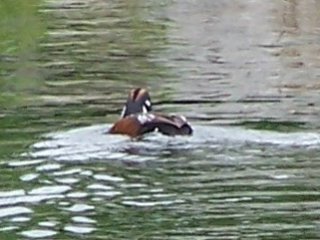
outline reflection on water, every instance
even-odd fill
[[[0,179],[3,184],[0,193],[0,239],[65,239],[79,237],[86,239],[108,238],[115,239],[319,239],[319,156],[320,136],[317,130],[319,126],[319,40],[318,1],[237,1],[184,0],[170,1],[136,0],[128,1],[45,0],[31,4],[20,1],[14,2],[5,0],[0,5],[2,25],[0,67],[0,105],[5,107],[0,113]],[[149,88],[157,111],[181,113],[187,116],[195,128],[193,137],[169,137],[152,134],[136,142],[123,136],[111,136],[105,133],[111,123],[117,119],[128,89],[137,86],[144,86]]]

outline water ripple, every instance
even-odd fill
[[[11,216],[13,216],[25,214],[30,214],[34,212],[30,209],[25,207],[6,207],[4,208],[0,208],[0,218]]]
[[[86,204],[74,204],[74,205],[68,208],[65,208],[65,210],[76,213],[90,211],[90,210],[94,210],[95,208],[94,206]]]
[[[25,237],[32,238],[44,238],[53,236],[57,234],[57,232],[52,230],[39,229],[35,229],[33,230],[29,230],[21,232],[21,235]]]
[[[246,147],[246,151],[261,151],[261,148],[305,148],[316,149],[320,147],[320,135],[316,133],[297,132],[291,133],[283,133],[243,129],[235,127],[224,127],[194,126],[194,136],[190,137],[180,137],[170,138],[156,134],[152,134],[148,136],[141,141],[130,141],[127,137],[123,136],[111,135],[105,134],[108,125],[98,125],[71,130],[63,133],[54,133],[47,135],[48,140],[34,144],[31,152],[27,154],[35,158],[45,157],[59,161],[86,161],[90,159],[122,159],[128,161],[139,161],[156,160],[155,156],[160,155],[172,154],[176,151],[192,151],[201,153],[202,149],[213,148],[219,152],[220,147],[225,148],[229,146],[235,149]],[[56,163],[52,163],[37,167],[38,171],[48,171],[60,169],[60,165]],[[232,157],[223,155],[223,157]],[[120,181],[120,178],[114,178],[116,179]],[[105,178],[110,178],[106,175]]]
[[[36,188],[28,192],[29,194],[34,195],[45,195],[60,194],[64,193],[72,189],[70,188],[72,187],[65,185],[58,185],[56,186],[47,186]]]
[[[82,225],[68,225],[66,226],[65,226],[64,230],[68,232],[71,232],[77,234],[87,234],[91,233],[96,230],[96,228]]]

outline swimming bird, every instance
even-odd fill
[[[147,90],[143,88],[137,88],[131,90],[128,95],[126,102],[124,106],[119,120],[113,124],[108,133],[115,134],[122,134],[127,135],[133,138],[141,136],[147,133],[154,132],[159,132],[165,135],[173,136],[178,135],[191,135],[193,131],[192,127],[190,125],[184,116],[178,115],[168,115],[157,113],[152,113],[152,104],[150,96]]]

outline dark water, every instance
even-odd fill
[[[320,239],[320,177],[319,152],[320,148],[319,119],[319,89],[320,63],[319,16],[320,4],[316,1],[208,1],[177,0],[173,1],[134,0],[130,1],[112,0],[32,1],[28,4],[20,0],[15,5],[10,1],[0,2],[1,23],[0,96],[0,161],[0,233],[1,239],[154,239]],[[110,136],[104,133],[118,117],[128,90],[137,86],[148,87],[157,111],[170,112],[186,115],[194,127],[194,136],[173,138],[152,134],[138,141],[133,141],[123,136]]]

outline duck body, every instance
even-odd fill
[[[167,115],[156,113],[152,113],[151,110],[152,110],[151,101],[149,94],[145,89],[138,88],[133,90],[129,93],[127,101],[123,109],[120,119],[110,128],[109,133],[114,134],[122,134],[127,135],[134,138],[150,132],[159,132],[165,135],[173,136],[178,135],[191,135],[193,131],[191,126],[187,121],[185,117],[177,115]]]

